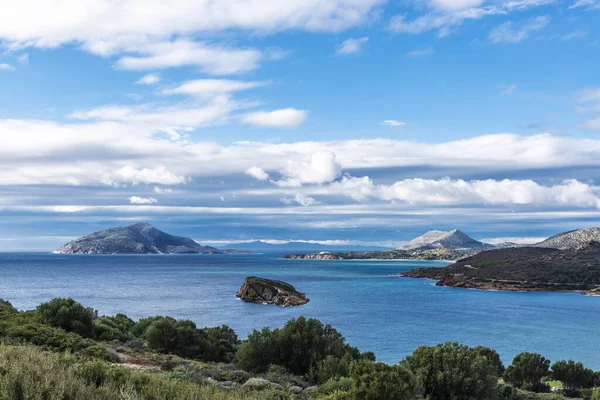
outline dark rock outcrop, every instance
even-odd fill
[[[244,301],[249,302],[280,305],[285,307],[290,306],[297,306],[305,304],[310,300],[303,293],[299,292],[291,285],[285,282],[250,276],[246,278],[236,296]]]
[[[161,231],[146,223],[138,223],[128,226],[114,228],[93,233],[70,242],[53,252],[59,254],[173,254],[196,253],[224,253],[213,247],[200,245],[190,238],[174,236]]]

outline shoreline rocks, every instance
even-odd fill
[[[305,304],[309,301],[305,294],[297,291],[294,286],[282,281],[268,279],[251,276],[246,278],[236,296],[242,300],[247,302],[279,305],[284,307],[293,306],[299,306]]]

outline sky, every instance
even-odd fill
[[[0,251],[48,251],[89,232],[141,221],[153,223],[159,229],[213,245],[255,240],[292,240],[397,246],[431,229],[460,229],[478,240],[532,242],[563,231],[600,225],[600,0],[285,0],[239,1],[80,0],[46,1],[22,0],[1,6],[0,26]]]

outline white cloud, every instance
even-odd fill
[[[4,63],[0,63],[0,71],[12,71],[16,69],[12,66],[8,64]]]
[[[439,9],[445,11],[456,11],[475,7],[479,7],[483,2],[483,0],[430,0],[429,4],[431,8]]]
[[[548,16],[539,16],[524,24],[515,25],[512,21],[509,21],[492,29],[489,33],[488,38],[494,43],[518,43],[526,39],[530,33],[542,29],[549,24],[551,18]]]
[[[287,166],[282,171],[287,178],[283,180],[276,182],[277,185],[285,187],[293,187],[300,186],[304,184],[321,184],[330,182],[334,180],[340,175],[342,167],[336,159],[336,155],[330,151],[320,151],[313,154],[308,158],[301,160],[292,159],[287,162]]]
[[[144,168],[138,169],[131,166],[125,166],[113,172],[110,180],[117,183],[121,182],[126,183],[139,184],[137,183],[171,185],[185,183],[187,179],[183,176],[179,176],[169,171],[164,167],[160,167],[152,169],[148,168]]]
[[[267,173],[262,169],[258,167],[254,166],[252,166],[245,171],[245,175],[246,174],[253,177],[258,180],[264,181],[269,179],[269,174]]]
[[[424,48],[416,49],[407,53],[408,57],[422,57],[434,54],[435,52],[433,48],[429,47],[428,48]]]
[[[224,94],[256,88],[267,84],[270,82],[260,81],[241,81],[222,79],[199,79],[185,82],[177,87],[166,89],[162,91],[162,94],[169,95],[174,95],[179,94],[183,95],[206,96],[212,96],[220,94]]]
[[[600,7],[600,3],[598,3],[598,0],[577,0],[568,8],[570,9],[583,8],[595,9]]]
[[[78,44],[82,50],[103,56],[123,55],[117,62],[117,68],[136,70],[159,69],[182,66],[196,66],[208,73],[219,75],[244,72],[254,69],[263,56],[259,50],[228,48],[211,41],[194,42],[188,37],[220,37],[219,33],[235,29],[265,34],[288,30],[338,32],[369,20],[375,13],[377,8],[385,0],[301,0],[252,2],[236,0],[206,1],[173,0],[168,2],[133,0],[116,1],[108,0],[98,0],[90,4],[74,0],[46,3],[35,0],[23,0],[3,7],[0,16],[0,43],[11,51],[30,47],[51,48],[67,44]]]
[[[520,11],[552,3],[556,0],[509,0],[487,6],[475,7],[454,10],[434,9],[432,11],[422,15],[412,20],[408,19],[406,14],[398,14],[391,17],[388,29],[396,33],[415,34],[419,34],[430,31],[437,31],[439,37],[447,36],[453,32],[466,21],[471,20],[478,20],[487,16],[500,15],[506,15],[516,11]]]
[[[367,43],[369,39],[368,37],[362,37],[360,38],[351,38],[343,41],[336,51],[336,54],[341,55],[346,55],[359,53],[361,50],[363,45]]]
[[[591,118],[584,122],[583,126],[587,128],[592,130],[596,130],[600,131],[600,88],[589,88],[582,91],[578,94],[578,101],[583,105],[579,107],[578,106],[577,111],[581,113],[595,113],[598,115],[594,118]]]
[[[242,117],[242,122],[244,123],[259,127],[288,128],[293,128],[297,127],[303,123],[307,117],[307,112],[304,110],[300,110],[292,108],[285,108],[272,111],[262,111],[249,113]]]
[[[151,73],[143,76],[135,82],[137,83],[135,84],[151,85],[156,84],[160,82],[160,75],[155,73]]]
[[[137,204],[148,205],[157,203],[158,201],[157,199],[150,197],[145,197],[131,196],[129,199],[130,204]]]
[[[168,188],[158,187],[160,186],[155,186],[153,189],[154,192],[158,194],[168,194],[172,193],[172,189]]]
[[[406,123],[401,121],[393,120],[389,119],[391,120],[385,120],[380,123],[382,125],[392,127],[401,127],[406,125]]]
[[[292,198],[282,198],[281,201],[285,204],[291,204],[295,202],[296,203],[300,205],[305,207],[320,204],[320,202],[309,196],[303,195],[305,194],[298,193]]]
[[[167,41],[127,47],[121,50],[124,52],[140,54],[124,56],[116,62],[116,68],[127,70],[149,70],[162,69],[185,66],[195,66],[201,68],[204,72],[215,75],[222,75],[244,73],[256,68],[262,56],[260,51],[253,49],[238,49],[221,46],[210,45],[185,39],[180,39],[173,41]]]

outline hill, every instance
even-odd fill
[[[492,248],[495,246],[489,244],[483,243],[473,239],[458,229],[448,231],[432,230],[412,240],[408,243],[400,248],[398,250],[423,250],[443,248],[453,250],[483,250]]]
[[[438,280],[437,285],[479,289],[519,291],[578,291],[594,293],[600,290],[600,243],[592,241],[571,249],[562,250],[538,247],[525,247],[502,249],[486,251],[462,259],[451,265],[441,268],[428,268],[412,270],[401,275],[407,277],[427,278]]]
[[[171,235],[161,231],[146,223],[139,223],[128,226],[113,228],[92,233],[68,243],[53,252],[59,254],[168,254],[173,253],[177,254],[190,253],[224,253],[224,251],[208,246],[202,246],[190,238]]]
[[[535,245],[537,247],[564,249],[573,248],[590,241],[595,241],[600,242],[600,228],[589,228],[587,229],[583,229],[570,231],[558,234],[547,239]]]

